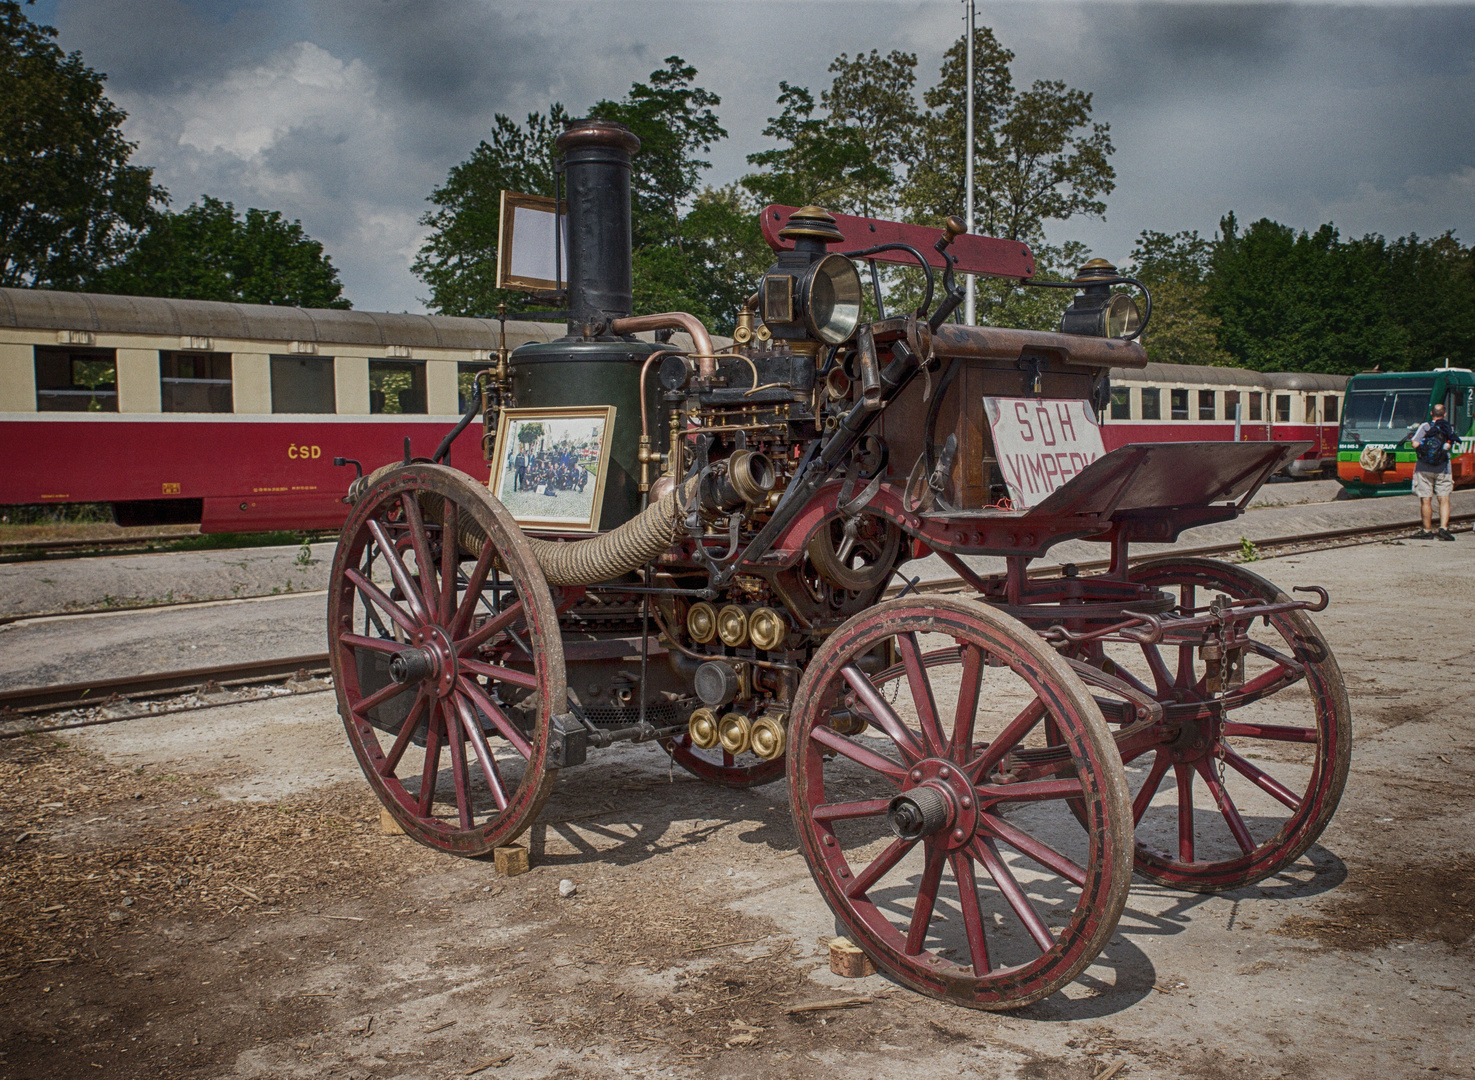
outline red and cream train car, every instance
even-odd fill
[[[1141,369],[1112,369],[1111,376],[1112,396],[1103,420],[1103,440],[1108,450],[1139,442],[1192,441],[1309,441],[1313,445],[1286,469],[1293,476],[1305,476],[1336,469],[1338,428],[1346,377],[1313,373],[1263,373],[1240,368],[1149,363]]]
[[[498,322],[483,319],[263,306],[0,288],[0,452],[13,466],[0,475],[0,504],[111,503],[120,525],[199,522],[203,532],[338,528],[348,510],[340,500],[353,474],[331,464],[336,455],[375,464],[400,457],[407,435],[414,455],[429,456],[461,413],[475,373],[487,367],[502,342]],[[450,462],[473,474],[481,469],[480,425],[472,425],[454,442]],[[508,321],[507,346],[559,337],[563,326]]]

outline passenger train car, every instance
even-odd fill
[[[322,310],[0,288],[0,451],[12,466],[0,474],[0,504],[111,503],[120,525],[198,522],[204,532],[339,528],[348,509],[340,500],[354,474],[333,466],[335,456],[377,463],[400,457],[407,436],[412,454],[428,458],[464,409],[476,372],[487,368],[504,342],[496,320],[340,310]],[[481,425],[472,425],[453,443],[450,462],[469,473],[482,470]],[[563,336],[563,326],[508,321],[505,344],[509,347]]]
[[[1103,420],[1103,441],[1108,451],[1133,443],[1179,441],[1308,441],[1313,445],[1286,469],[1293,476],[1313,475],[1336,468],[1338,425],[1346,377],[1313,373],[1265,373],[1237,368],[1149,363],[1140,369],[1112,369],[1111,398]]]
[[[1340,483],[1352,494],[1365,495],[1408,493],[1417,457],[1409,439],[1420,424],[1430,418],[1432,406],[1442,402],[1462,445],[1451,457],[1451,469],[1455,487],[1475,484],[1475,373],[1463,368],[1444,368],[1431,371],[1395,373],[1364,373],[1353,376],[1347,388],[1346,402],[1339,440],[1337,472]]]

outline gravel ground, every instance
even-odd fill
[[[0,741],[0,1075],[34,1077],[803,1077],[981,1077],[1088,1080],[1120,1060],[1117,1077],[1352,1080],[1475,1074],[1475,692],[1468,677],[1473,652],[1459,627],[1475,598],[1469,538],[1454,543],[1385,543],[1263,561],[1253,568],[1285,587],[1315,582],[1332,590],[1333,606],[1315,617],[1337,651],[1352,699],[1355,737],[1352,770],[1338,816],[1305,858],[1280,876],[1221,897],[1188,895],[1137,882],[1116,937],[1075,985],[1017,1015],[978,1014],[921,998],[875,977],[848,982],[828,974],[821,945],[834,927],[795,848],[783,784],[740,794],[705,787],[680,772],[654,746],[607,750],[564,776],[529,839],[535,869],[514,879],[379,832],[377,811],[343,738],[330,694],[310,694],[73,732],[65,745],[44,737]],[[276,617],[277,634],[321,635],[320,609],[256,604]],[[856,1009],[788,1016],[786,1007],[843,993],[872,998]],[[216,630],[193,622],[179,636],[204,647]]]

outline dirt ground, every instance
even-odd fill
[[[1474,539],[1386,544],[1267,560],[1253,567],[1284,586],[1317,582],[1332,590],[1333,606],[1315,617],[1337,651],[1353,700],[1353,768],[1339,813],[1316,846],[1285,874],[1223,896],[1195,896],[1136,882],[1119,930],[1095,964],[1067,990],[1016,1014],[981,1014],[925,999],[875,976],[848,982],[828,973],[823,945],[835,928],[795,848],[783,784],[739,794],[701,786],[649,745],[607,751],[565,774],[529,840],[534,870],[513,879],[380,832],[378,811],[345,744],[330,693],[307,694],[0,744],[0,1077],[656,1077],[894,1078],[948,1076],[1089,1080],[1120,1060],[1119,1077],[1235,1079],[1475,1076],[1475,694],[1465,620],[1475,598]],[[851,995],[871,999],[855,1008],[789,1015],[789,1007]]]

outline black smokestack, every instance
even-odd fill
[[[583,324],[632,314],[631,157],[639,149],[640,141],[624,124],[596,119],[570,120],[566,129],[555,141],[565,175],[568,241],[567,290],[570,334],[578,333]]]

